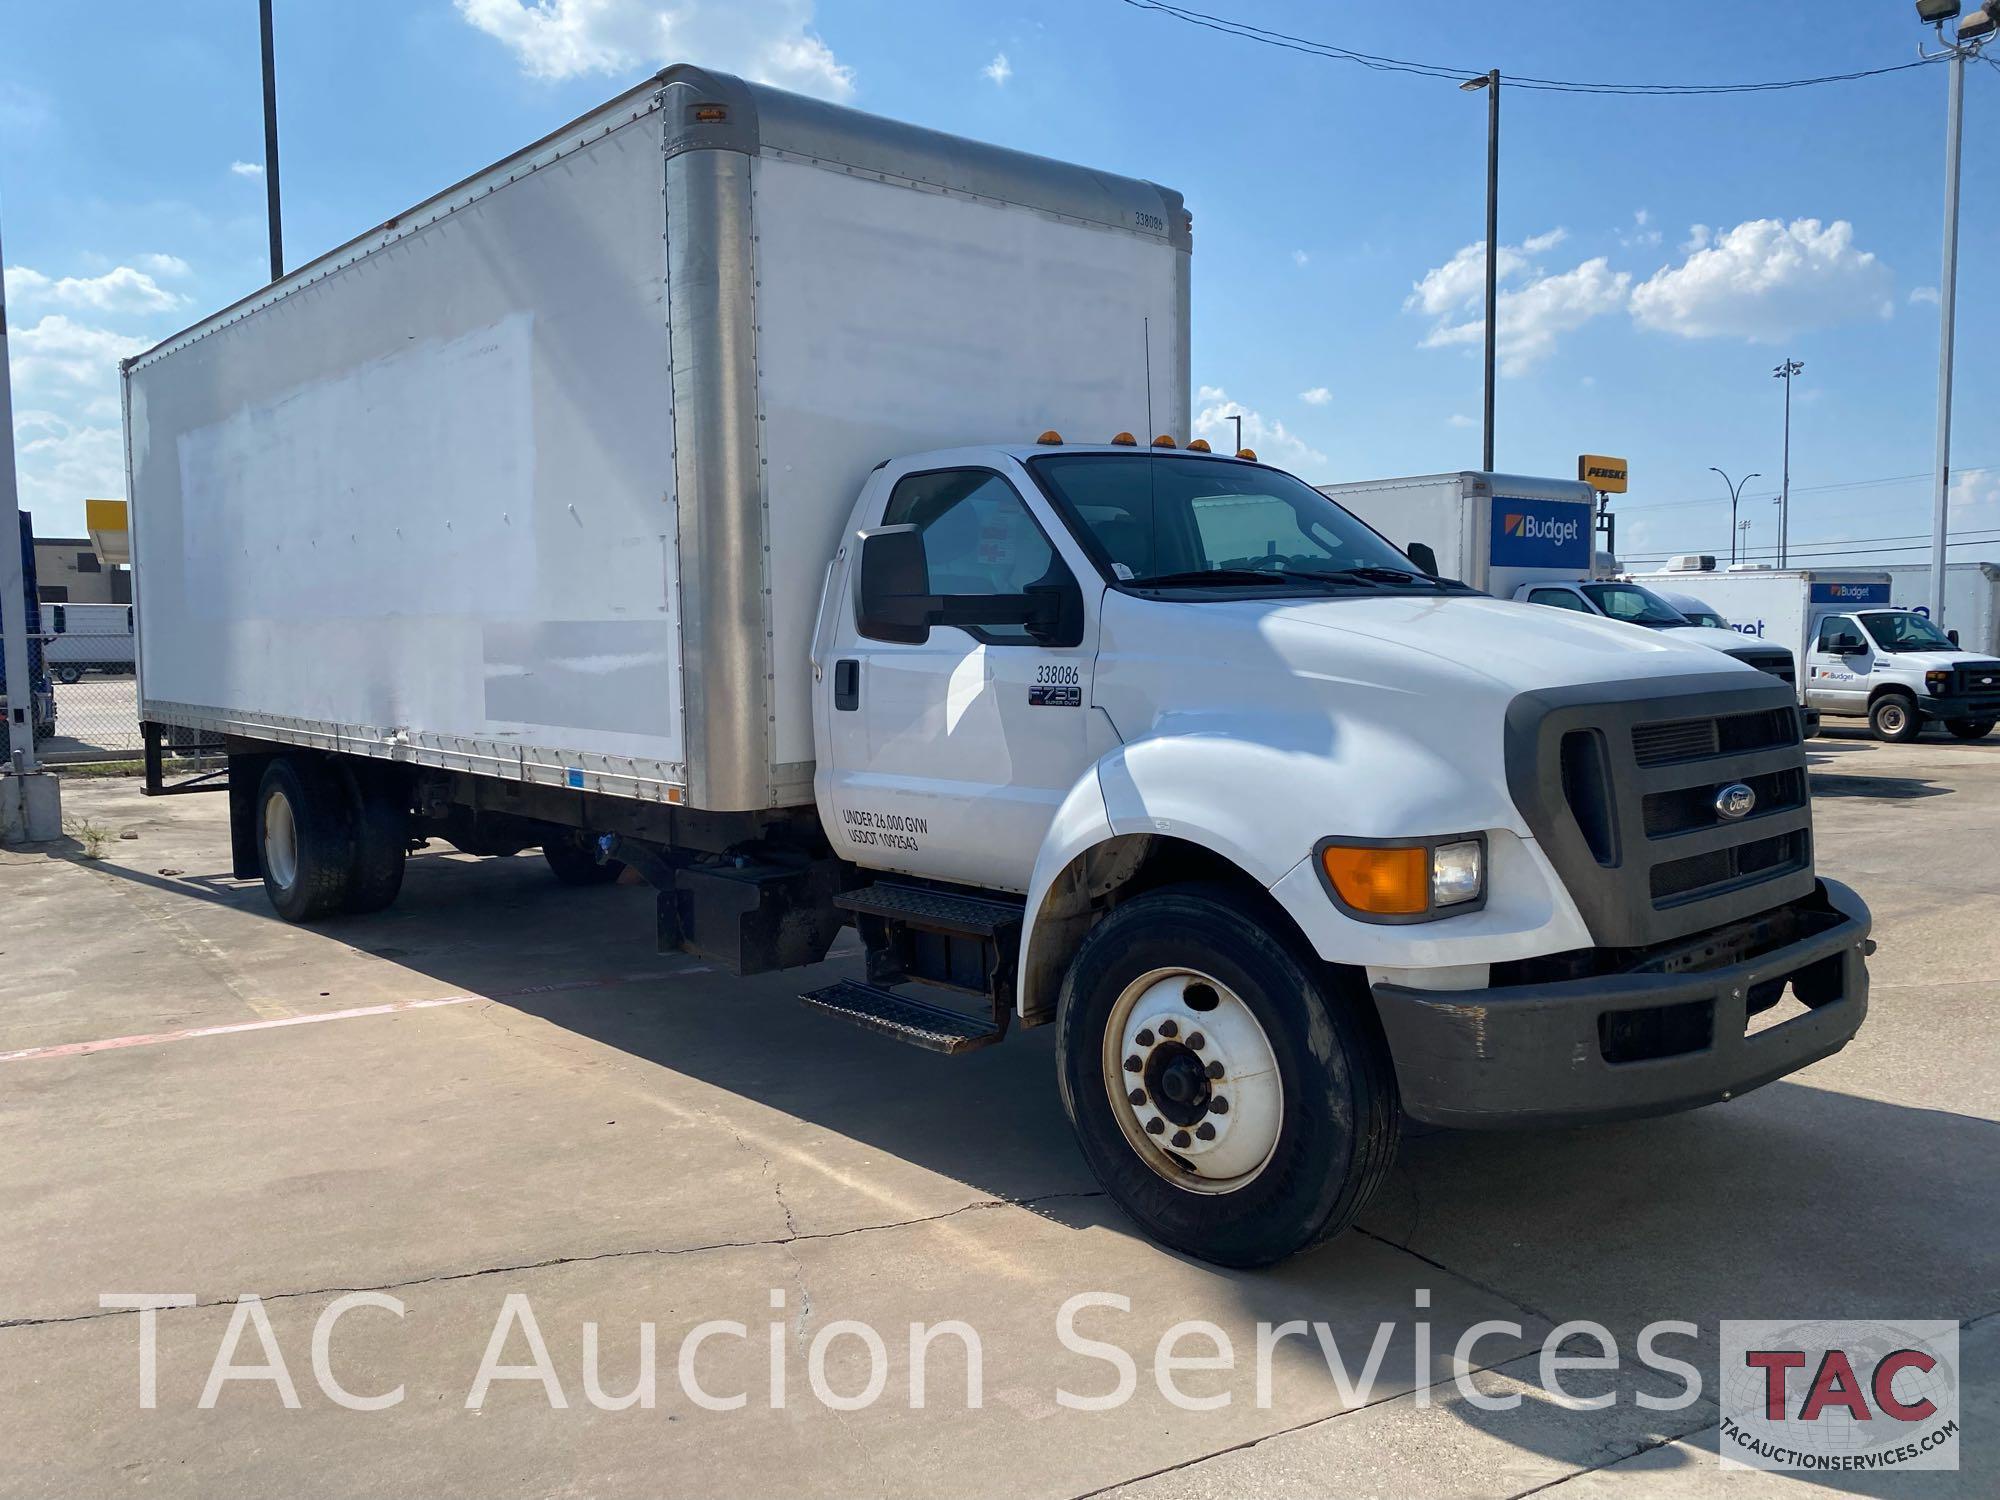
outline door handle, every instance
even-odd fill
[[[834,671],[833,705],[837,711],[853,711],[858,709],[860,665],[858,659],[841,659],[836,661]]]

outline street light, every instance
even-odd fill
[[[1484,375],[1483,470],[1491,472],[1495,467],[1494,434],[1496,329],[1498,142],[1499,136],[1500,72],[1496,67],[1483,76],[1462,81],[1460,89],[1467,92],[1488,91],[1488,141],[1485,255]]]
[[[265,176],[267,191],[267,221],[271,278],[274,283],[284,275],[280,205],[280,174],[279,170],[273,24],[271,0],[260,0],[260,28],[265,146]]]
[[[1711,470],[1723,478],[1726,486],[1729,487],[1732,519],[1731,564],[1735,564],[1737,560],[1737,510],[1741,490],[1751,479],[1762,476],[1756,473],[1746,474],[1742,480],[1732,484],[1727,473],[1714,466],[1710,466]]]
[[[1779,525],[1778,566],[1782,569],[1787,565],[1789,494],[1789,434],[1792,385],[1794,377],[1803,371],[1803,362],[1789,358],[1774,369],[1773,376],[1784,381],[1785,387],[1784,416],[1784,438],[1781,493],[1778,502],[1780,514]]]
[[[1955,40],[1945,36],[1945,23],[1960,14],[1959,0],[1916,0],[1919,21],[1935,28],[1945,52],[1934,54],[1920,50],[1920,56],[1949,60],[1947,118],[1945,206],[1942,270],[1939,289],[1940,328],[1938,420],[1934,463],[1933,523],[1930,602],[1932,624],[1943,629],[1945,603],[1951,410],[1955,335],[1955,301],[1965,60],[1978,54],[2000,25],[2000,0],[1985,0],[1978,11],[1959,25]]]

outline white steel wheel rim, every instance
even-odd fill
[[[282,888],[289,889],[296,880],[298,865],[297,830],[290,802],[281,791],[274,790],[267,796],[264,808],[264,854],[266,868],[274,881]]]
[[[1148,971],[1128,985],[1113,1005],[1102,1037],[1102,1074],[1112,1112],[1133,1152],[1159,1176],[1185,1191],[1213,1195],[1235,1192],[1257,1178],[1275,1153],[1283,1117],[1283,1088],[1271,1042],[1254,1013],[1232,990],[1211,977],[1185,968]],[[1200,1085],[1190,1089],[1193,1066],[1198,1066]]]
[[[1897,704],[1891,703],[1883,706],[1879,712],[1879,718],[1884,728],[1892,733],[1900,731],[1905,725],[1905,711]]]

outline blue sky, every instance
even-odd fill
[[[1379,72],[1225,37],[1112,0],[435,0],[277,0],[287,258],[295,265],[512,150],[673,59],[707,63],[946,130],[1158,180],[1183,191],[1195,216],[1194,370],[1209,431],[1238,409],[1262,453],[1318,482],[1477,466],[1485,107],[1450,82]],[[1804,360],[1793,412],[1793,546],[1927,531],[1935,394],[1945,78],[1930,67],[1847,84],[1771,94],[1659,99],[1507,91],[1502,134],[1499,468],[1569,475],[1581,450],[1629,457],[1634,491],[1617,505],[1623,554],[1728,549],[1728,507],[1709,465],[1765,474],[1744,492],[1752,548],[1775,544],[1782,391],[1770,368],[1787,355]],[[11,5],[0,27],[0,230],[5,237],[21,489],[44,534],[80,528],[82,497],[121,492],[114,361],[256,287],[266,275],[255,0],[88,5]],[[1697,0],[1669,7],[1570,2],[1458,7],[1198,0],[1199,9],[1359,49],[1513,74],[1584,80],[1700,82],[1789,78],[1904,62],[1925,36],[1905,0],[1771,6]],[[1978,64],[1968,77],[1955,457],[1958,527],[1997,539],[1952,555],[2000,557],[2000,284],[2000,160],[1980,147],[2000,121],[2000,68]]]

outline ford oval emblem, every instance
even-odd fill
[[[1717,790],[1713,804],[1718,816],[1724,820],[1735,821],[1743,819],[1755,809],[1757,799],[1755,791],[1748,785],[1738,782],[1725,785]]]

